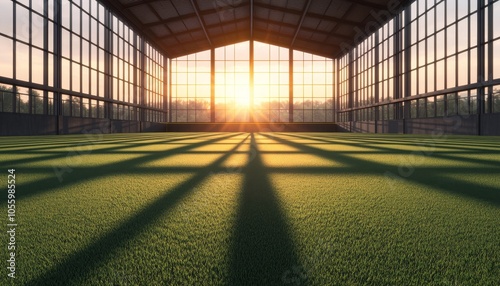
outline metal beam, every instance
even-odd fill
[[[186,14],[175,17],[173,17],[166,19],[146,24],[144,24],[145,27],[149,27],[156,26],[160,24],[168,24],[172,22],[181,21],[187,18],[194,17],[198,16],[197,15],[196,13],[188,13],[190,14]],[[210,10],[198,11],[198,12],[200,16],[204,16],[212,14],[216,14],[221,11],[217,9],[208,9]],[[234,6],[231,6],[232,9],[235,9],[243,7],[247,5],[247,4],[243,2],[239,4]]]
[[[304,20],[306,16],[309,9],[310,5],[312,1],[313,0],[308,0],[307,4],[306,5],[303,10],[303,13],[300,20],[298,25],[294,36],[290,44],[290,48],[293,48],[294,44],[300,30]]]
[[[344,35],[318,30],[305,27],[302,27],[301,30],[310,32],[315,33],[322,34],[328,36],[333,36],[339,39],[341,39],[345,41],[349,41],[352,40],[352,37],[348,37]],[[257,18],[255,19],[260,20],[268,23],[277,25],[291,28],[295,28],[296,26],[295,25],[277,21],[268,19]]]
[[[250,39],[253,40],[253,35],[254,19],[254,1],[252,0],[250,0]]]
[[[156,36],[148,29],[144,29],[144,25],[129,11],[121,4],[117,1],[107,0],[99,0],[100,3],[104,4],[104,6],[113,12],[117,16],[121,18],[126,23],[134,30],[141,33],[141,36],[145,36],[150,42],[150,44],[153,44],[158,50],[163,52],[166,57],[170,57],[165,48],[161,44]]]
[[[212,43],[208,34],[205,28],[205,25],[199,13],[199,9],[197,5],[194,1],[195,0],[190,0],[190,1],[197,16],[204,33],[210,46],[212,46]]]
[[[369,8],[375,9],[378,10],[387,10],[388,8],[387,6],[379,4],[368,2],[365,0],[351,0],[347,1],[358,5],[360,5]]]
[[[127,9],[143,5],[148,4],[159,1],[157,0],[142,0],[144,1],[139,1],[128,4],[124,4],[123,7]]]
[[[310,12],[306,14],[311,17],[330,21],[341,24],[345,24],[354,26],[358,26],[362,23],[341,18],[325,15]],[[258,7],[267,9],[281,12],[290,14],[299,15],[299,16],[303,14],[301,11],[294,10],[281,7],[274,6],[269,4],[261,3],[256,3],[255,6]]]

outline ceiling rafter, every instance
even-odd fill
[[[197,33],[204,30],[202,28],[198,28],[196,29],[195,29],[179,33],[176,35],[183,36],[187,34]],[[247,20],[236,19],[238,20],[234,20],[227,22],[226,21],[224,26],[229,25],[230,25],[247,22],[245,21]],[[220,27],[221,29],[224,27],[217,24],[211,24],[213,25],[208,25],[205,27],[207,31],[208,30],[209,30],[216,27]],[[173,35],[166,35],[168,36],[160,37],[158,38],[162,40],[173,37]]]
[[[300,28],[304,31],[310,32],[327,35],[328,36],[334,36],[340,39],[346,40],[350,40],[352,38],[342,35],[333,33],[305,27]],[[257,20],[270,23],[276,25],[291,28],[296,28],[296,25],[281,22],[273,20],[258,18],[254,18]]]
[[[304,20],[306,16],[312,1],[313,0],[308,0],[304,8],[303,9],[303,13],[301,16],[301,18],[298,25],[297,26],[295,33],[292,40],[290,44],[290,47],[293,48],[295,41],[298,35]]]
[[[238,41],[253,39],[313,53],[333,58],[341,55],[341,50],[356,44],[358,28],[365,28],[369,22],[377,20],[374,14],[386,10],[395,14],[415,0],[400,0],[395,8],[394,0],[329,0],[331,8],[325,9],[324,0],[302,0],[288,9],[288,5],[276,4],[272,1],[240,0],[235,1],[225,0],[213,0],[209,3],[204,0],[148,0],[136,1],[114,0],[98,0],[128,24],[168,57],[199,51],[199,50],[226,44],[232,44]],[[282,3],[289,4],[296,0],[287,0]],[[343,9],[335,9],[340,3]],[[280,17],[274,14],[282,14],[285,18]]]
[[[308,12],[307,15],[308,17],[319,18],[330,21],[338,23],[346,24],[355,26],[361,24],[358,22],[331,16],[319,14],[311,12]],[[278,7],[263,3],[256,3],[255,6],[257,6],[261,8],[266,8],[266,9],[279,11],[284,13],[293,14],[299,16],[303,14],[299,11],[280,7]]]
[[[150,27],[162,24],[168,24],[174,22],[181,21],[187,18],[193,17],[197,17],[197,13],[188,13],[190,14],[186,14],[175,17],[170,18],[154,22],[146,24],[143,26]],[[204,16],[217,13],[221,11],[220,10],[214,9],[208,9],[210,10],[198,11],[198,12],[200,16]],[[237,5],[233,6],[230,6],[234,9],[240,8],[248,5],[243,2],[242,2]]]
[[[387,6],[374,3],[370,2],[368,2],[365,0],[350,0],[346,2],[351,2],[359,5],[374,9],[379,10],[387,10],[388,8]]]
[[[254,22],[254,0],[250,0],[250,36],[251,40],[253,40],[253,36]]]
[[[128,9],[139,6],[146,4],[150,4],[151,3],[159,1],[157,0],[143,0],[141,1],[137,1],[132,3],[126,4],[123,5],[124,8]]]
[[[190,0],[191,3],[199,21],[205,35],[208,42],[211,47],[212,45],[212,43],[208,34],[205,28],[205,24],[199,13],[199,9],[197,5],[194,1],[195,0]]]

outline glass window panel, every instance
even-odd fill
[[[411,48],[411,65],[410,67],[412,70],[416,68],[418,63],[419,58],[418,54],[417,45],[413,45]],[[380,73],[380,81],[382,78],[382,73]],[[377,68],[382,69],[382,65],[381,65]]]
[[[444,105],[445,107],[444,99],[444,95],[438,95],[440,96],[436,96],[435,102],[436,116],[444,116],[444,110],[445,112]]]
[[[434,82],[435,84],[434,77],[434,64],[431,64],[427,66],[427,78],[426,76],[427,82],[427,92],[433,92],[434,90]]]
[[[468,92],[466,91],[458,94],[458,114],[462,115],[466,115],[470,113],[469,111],[469,107]]]
[[[440,60],[442,61],[437,62],[436,67],[436,83],[437,87],[435,88],[438,90],[443,90],[445,87],[445,83],[446,79],[445,74],[446,76],[445,69],[445,60]]]
[[[71,5],[69,1],[70,0],[61,0],[62,9],[61,11],[62,25],[67,28],[69,29],[71,28],[70,25],[71,9]]]
[[[54,31],[54,26],[52,22],[48,22],[48,51],[53,52],[54,50],[53,44],[54,40],[54,35],[53,37]]]
[[[443,1],[437,5],[436,8],[436,31],[438,31],[445,27],[445,1]]]
[[[0,8],[3,13],[2,12],[2,17],[0,17],[0,33],[7,34],[5,35],[12,36],[13,34],[13,2],[11,1],[0,1]]]
[[[468,57],[468,53],[466,52],[462,52],[462,53],[458,55],[458,65],[459,69],[457,70],[458,72],[458,86],[466,85],[468,84],[469,64]]]
[[[493,92],[492,97],[493,95],[492,101],[493,105],[492,106],[493,112],[497,112],[496,113],[500,112],[500,85],[499,87],[498,85],[493,87]]]
[[[71,13],[72,21],[72,25],[71,30],[73,33],[80,34],[80,10],[77,6],[73,4],[72,7],[72,15]]]
[[[44,72],[44,59],[43,55],[44,55],[43,51],[36,48],[32,48],[32,81],[33,83],[44,84],[43,80]]]
[[[419,81],[418,79],[419,91],[418,89],[419,94],[422,94],[426,92],[426,76],[425,72],[426,68],[425,67],[421,67],[420,69],[419,67]]]
[[[17,5],[16,8],[16,37],[17,39],[22,41],[29,42],[30,38],[30,30],[29,15],[29,10],[19,5]]]
[[[439,60],[445,57],[445,32],[444,30],[436,34],[436,60]]]
[[[456,21],[456,0],[447,0],[449,1],[444,1],[446,4],[447,5],[446,10],[447,14],[446,17],[447,21],[447,25],[449,25],[454,22]]]
[[[90,84],[89,77],[89,69],[86,67],[82,67],[82,73],[81,77],[82,85],[82,91],[80,92],[87,94],[89,93],[89,82]]]
[[[457,114],[457,101],[456,94],[448,94],[447,97],[447,115],[453,115]]]
[[[98,84],[97,75],[98,75],[97,71],[93,70],[90,71],[91,76],[90,81],[90,88],[91,86],[90,94],[95,95],[97,96],[98,94],[97,87],[98,89]]]
[[[103,49],[99,49],[99,56],[98,60],[99,66],[99,71],[104,72],[105,55],[105,51]]]
[[[500,39],[493,42],[493,78],[496,79],[500,78]]]
[[[29,46],[18,42],[16,45],[16,79],[25,81],[29,81]]]
[[[418,91],[417,90],[418,79],[417,78],[417,70],[415,70],[411,72],[411,95],[417,95]]]
[[[88,66],[90,65],[89,60],[89,47],[90,43],[85,40],[82,40],[82,64]]]
[[[107,31],[107,29],[101,24],[99,24],[98,37],[99,35],[99,45],[101,48],[105,48],[105,34]]]
[[[43,48],[44,31],[44,21],[42,17],[35,13],[32,13],[32,27],[31,36],[32,44],[41,48]]]
[[[447,76],[447,88],[452,88],[456,86],[456,61],[455,56],[454,56],[447,58],[447,68],[446,72]]]
[[[70,50],[71,52],[70,44],[71,42],[70,33],[68,30],[64,29],[62,29],[62,33],[61,37],[62,37],[61,43],[62,47],[62,56],[68,58],[70,58]]]
[[[90,22],[89,17],[86,13],[82,13],[82,37],[88,40],[90,39],[90,27],[89,29]]]
[[[424,39],[426,35],[426,16],[424,15],[418,19],[418,26],[419,24],[418,30],[419,28],[418,35],[419,35],[418,38],[420,40]]]
[[[427,54],[426,52],[427,58],[427,63],[430,63],[435,61],[434,55],[434,36],[432,36],[427,39]]]
[[[80,85],[81,81],[80,70],[80,65],[76,63],[73,63],[72,66],[72,90],[78,92],[80,92]]]
[[[0,45],[2,48],[2,52],[0,52],[0,76],[3,76],[8,78],[12,78],[13,76],[13,42],[11,39],[1,36],[0,37]]]
[[[498,1],[493,4],[493,15],[495,15],[493,18],[493,38],[497,38],[500,37],[500,19],[499,14],[500,16],[500,1],[499,3]]]
[[[72,36],[72,44],[71,48],[72,52],[72,60],[78,62],[80,62],[80,48],[81,44],[80,41],[80,37],[74,34]]]
[[[419,67],[425,65],[426,61],[426,40],[422,41],[418,44],[418,55]]]
[[[458,32],[459,30],[458,37],[458,42],[457,46],[458,48],[458,52],[462,51],[468,48],[469,39],[468,30],[468,18],[465,18],[458,23]]]
[[[457,25],[452,25],[447,28],[447,34],[446,32],[447,38],[447,54],[448,56],[456,53],[456,30],[455,26]]]
[[[470,83],[472,84],[477,82],[477,49],[475,48],[470,50]]]
[[[427,34],[425,35],[429,36],[435,33],[436,29],[435,28],[435,17],[434,13],[435,9],[433,8],[427,12]]]
[[[473,1],[461,1],[459,0],[457,9],[458,17],[456,18],[460,19],[464,17],[464,16],[468,14],[468,10],[469,8],[468,6],[469,2],[475,2]]]

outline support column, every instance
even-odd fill
[[[133,98],[133,102],[136,106],[134,106],[134,116],[133,120],[136,121],[138,120],[138,116],[139,110],[137,106],[138,103],[138,88],[140,85],[138,78],[138,74],[139,60],[138,55],[136,51],[134,51],[133,56],[133,64],[135,68],[133,70],[133,81],[134,85]],[[138,36],[134,35],[133,43],[134,47],[138,47]]]
[[[146,121],[147,117],[146,114],[146,88],[145,90],[146,82],[146,70],[145,72],[146,64],[146,55],[145,57],[146,49],[145,41],[142,37],[140,40],[140,67],[141,65],[140,74],[140,86],[139,103],[140,121],[142,122]]]
[[[484,28],[486,24],[485,21],[485,0],[478,0],[477,37],[478,50],[477,57],[477,76],[479,87],[477,90],[477,100],[476,98],[477,106],[477,135],[481,135],[482,133],[481,123],[482,115],[484,112],[484,105],[485,89],[484,84],[487,82],[489,74],[485,74],[485,33]],[[492,64],[489,62],[489,66]]]
[[[375,52],[374,59],[375,64],[374,75],[375,79],[374,84],[374,99],[375,103],[379,103],[380,101],[380,96],[379,92],[380,84],[379,78],[380,74],[379,65],[379,47],[380,49],[379,40],[379,35],[376,31],[374,35],[375,39],[375,49],[374,54]],[[374,121],[375,123],[375,133],[378,133],[377,123],[379,119],[380,115],[379,114],[379,106],[376,106],[375,109]]]
[[[61,74],[62,64],[61,54],[62,48],[62,14],[61,16],[62,7],[61,0],[55,0],[53,9],[54,17],[54,37],[53,41],[54,51],[54,60],[53,65],[54,72],[53,76],[54,88],[57,92],[54,92],[54,114],[56,117],[56,130],[58,136],[60,133],[60,120],[59,118],[62,114],[62,97],[61,93],[62,73]]]
[[[169,90],[170,82],[170,77],[168,72],[170,68],[169,61],[170,60],[164,56],[166,55],[162,55],[163,57],[163,65],[162,63],[163,69],[163,108],[164,112],[162,114],[162,121],[165,122],[168,120],[168,114],[169,103],[170,94]]]
[[[44,19],[44,28],[43,26],[44,34],[43,40],[44,44],[44,56],[43,75],[43,82],[45,86],[48,86],[48,81],[49,77],[48,72],[48,46],[49,48],[48,39],[48,22],[49,24],[48,17],[48,11],[49,7],[48,5],[48,1],[44,1],[43,7]],[[49,114],[48,111],[48,93],[45,89],[43,92],[43,114],[45,115]]]
[[[335,76],[336,80],[335,84],[336,94],[335,102],[334,115],[334,122],[336,122],[340,121],[339,116],[338,110],[342,109],[341,108],[340,101],[340,65],[339,63],[340,59],[338,58],[334,59],[335,65]]]
[[[405,73],[404,82],[401,78],[401,72],[395,71],[398,72],[398,79],[397,81],[400,86],[395,89],[395,93],[398,98],[405,98],[411,96],[411,87],[412,81],[410,70],[411,72],[411,63],[412,57],[410,48],[411,44],[411,33],[410,24],[411,14],[411,10],[412,9],[408,8],[404,10],[405,15],[404,20],[405,20],[404,27],[402,33],[404,33],[404,41],[398,40],[398,45],[403,48],[398,50],[398,59],[404,59],[404,71],[401,65],[396,66]],[[407,133],[406,128],[405,120],[411,117],[411,102],[405,102],[403,103],[398,103],[399,107],[401,108],[400,104],[404,104],[402,108],[402,112],[397,112],[397,119],[403,119],[403,133]],[[405,50],[404,57],[400,51],[400,50]],[[397,18],[397,22],[401,21],[398,14]]]
[[[104,36],[105,44],[104,65],[105,73],[104,78],[105,76],[104,88],[105,92],[104,97],[105,100],[104,105],[104,118],[112,119],[113,104],[109,101],[113,98],[112,97],[113,92],[112,77],[111,78],[113,64],[112,59],[112,47],[113,47],[111,31],[113,29],[111,16],[109,11],[105,10],[105,29]]]
[[[493,4],[489,3],[488,16],[489,21],[484,25],[488,25],[488,55],[485,54],[486,58],[483,62],[488,62],[488,69],[486,72],[488,77],[485,77],[485,81],[491,82],[494,79],[493,74],[493,67],[494,69],[493,61],[494,57],[493,52],[493,43],[492,41],[494,37],[493,29],[494,29],[493,21],[494,17],[498,17],[498,15],[494,15],[493,10]],[[493,86],[490,85],[485,91],[484,96],[485,107],[483,113],[493,113]],[[483,27],[485,26],[480,26]]]
[[[214,123],[215,121],[215,49],[211,47],[210,54],[210,65],[211,79],[210,86],[211,90],[210,97],[210,114],[211,122]]]
[[[348,109],[351,109],[351,111],[349,111],[348,117],[348,121],[352,123],[352,122],[355,118],[354,116],[354,112],[352,109],[354,107],[354,96],[353,92],[354,88],[354,68],[353,61],[354,57],[353,53],[353,49],[352,48],[349,52],[348,57],[348,103]]]
[[[173,60],[169,59],[169,103],[168,118],[168,122],[172,122],[172,84],[172,61]]]
[[[249,120],[250,122],[254,122],[254,75],[254,41],[252,38],[250,41],[250,59],[249,63],[250,73],[250,97],[249,116]]]
[[[293,74],[293,49],[290,48],[289,51],[289,122],[292,123],[294,119],[294,107],[293,103],[294,99],[293,90],[294,79]]]

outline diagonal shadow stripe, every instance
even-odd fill
[[[164,151],[152,152],[146,155],[114,163],[103,165],[97,167],[79,168],[79,173],[72,171],[64,174],[65,176],[63,182],[59,182],[55,176],[34,181],[25,185],[22,185],[23,191],[18,199],[21,200],[45,193],[64,186],[65,187],[89,180],[116,174],[120,174],[121,171],[129,169],[151,161],[157,160],[182,153],[189,150],[214,143],[226,139],[238,136],[241,133],[218,136],[218,137],[208,140],[195,143]],[[102,171],[106,169],[106,173]]]
[[[147,139],[146,142],[141,138],[139,143],[137,139],[133,140],[115,141],[106,140],[105,142],[100,141],[96,142],[88,141],[84,141],[85,144],[81,145],[82,141],[78,144],[71,144],[55,147],[46,147],[56,149],[76,147],[82,146],[83,149],[89,146],[98,145],[102,146],[105,145],[113,145],[120,144],[120,146],[101,148],[97,150],[92,150],[90,154],[102,153],[103,154],[111,154],[116,151],[129,148],[138,147],[138,146],[142,147],[150,145],[155,145],[165,143],[169,143],[192,139],[198,139],[204,137],[213,137],[217,135],[208,135],[203,136],[197,135],[197,136],[165,138]],[[61,158],[68,156],[68,150],[59,151],[50,153],[42,152],[33,152],[36,154],[47,154],[49,155],[6,161],[0,161],[0,164],[7,166],[18,166],[21,164]],[[22,150],[17,152],[28,154],[32,152],[32,150],[28,151],[29,152]],[[13,150],[5,153],[11,153],[17,150]],[[133,143],[127,143],[129,142],[135,142]],[[0,151],[1,154],[4,151]]]
[[[287,223],[286,216],[280,205],[273,186],[269,178],[253,133],[251,133],[251,148],[247,165],[244,169],[244,184],[240,194],[238,211],[231,249],[230,276],[228,285],[281,285],[291,279],[296,275],[306,276],[297,256]]]
[[[479,185],[475,183],[469,182],[462,184],[456,184],[447,180],[442,179],[439,172],[431,172],[424,167],[426,166],[420,166],[419,168],[415,168],[415,172],[408,176],[400,179],[449,193],[480,200],[490,204],[496,205],[500,205],[500,194],[498,189],[493,187],[487,187]],[[275,136],[267,134],[261,134],[264,136],[282,143],[296,148],[310,154],[327,159],[343,163],[351,168],[353,174],[362,174],[374,172],[384,177],[384,172],[395,171],[397,174],[398,166],[389,165],[384,163],[370,161],[346,155],[341,152],[326,151],[312,146],[305,145]],[[462,170],[470,175],[476,174],[482,174],[481,169],[469,168],[463,167]],[[388,188],[391,183],[390,178],[387,178],[388,182]],[[420,168],[424,172],[417,172]],[[447,173],[445,169],[443,173]]]
[[[212,169],[219,167],[225,161],[248,139],[248,135],[244,139],[237,144],[232,149],[212,163],[199,171],[189,179],[184,182],[170,191],[166,191],[165,194],[132,216],[126,221],[97,240],[85,248],[71,255],[52,269],[27,283],[26,285],[71,285],[77,282],[88,274],[99,265],[111,259],[113,255],[118,249],[126,247],[128,243],[156,222],[159,218],[167,213],[186,196],[194,191],[195,187],[204,181],[212,173]]]
[[[379,154],[394,154],[409,155],[413,151],[415,151],[417,155],[419,154],[426,155],[427,149],[422,150],[418,144],[422,142],[417,141],[412,144],[406,144],[404,145],[415,147],[415,150],[404,150],[395,148],[378,146],[374,146],[375,142],[371,144],[361,143],[354,143],[352,144],[340,143],[317,138],[309,138],[305,136],[293,134],[286,134],[287,136],[324,142],[330,142],[330,144],[338,144],[352,146],[353,145],[380,151]],[[475,158],[456,157],[448,154],[448,151],[434,151],[428,152],[428,156],[437,158],[461,162],[468,162],[476,164],[483,164],[495,166],[499,166],[499,162],[494,160],[490,160]],[[485,154],[500,153],[500,150],[487,150],[474,148],[474,151],[468,150],[467,154],[475,153],[478,154]],[[459,152],[451,153],[457,155],[463,154],[463,148],[455,148],[457,147],[450,148],[447,144],[446,149],[453,149]],[[432,148],[438,148],[440,144],[431,145]],[[361,151],[360,154],[367,154],[368,152]],[[345,154],[347,153],[352,154],[352,152],[342,152]],[[425,148],[430,146],[422,144]],[[358,139],[353,141],[359,141]]]

